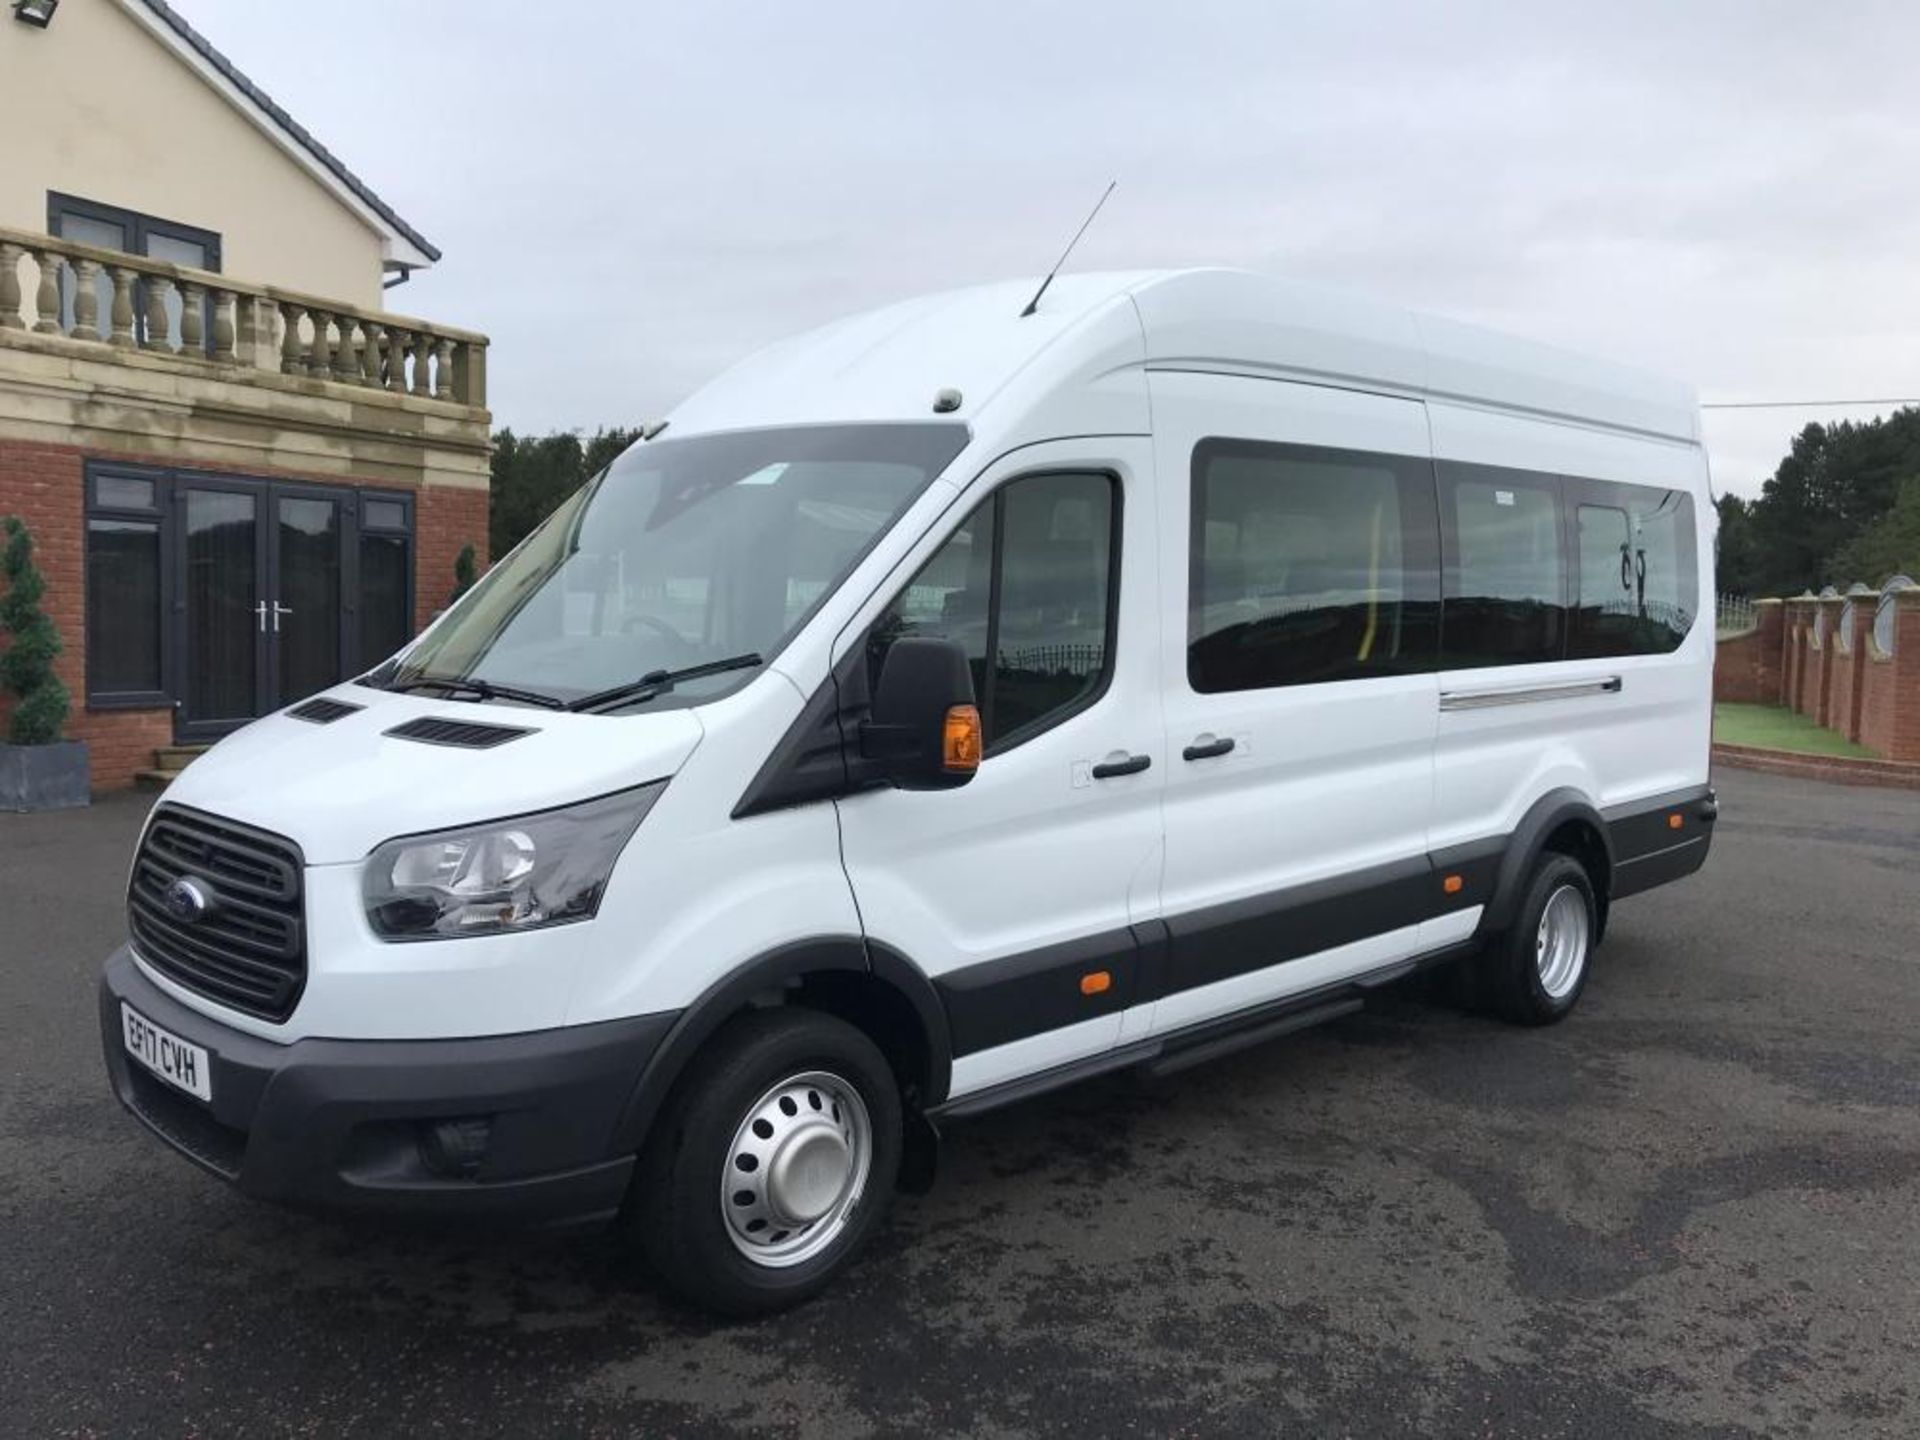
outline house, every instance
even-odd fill
[[[90,742],[95,789],[113,788],[385,657],[446,603],[463,545],[485,556],[489,443],[484,335],[386,310],[386,291],[440,258],[434,245],[162,0],[0,0],[0,133],[8,137],[0,178],[0,515],[20,514],[30,525],[65,649],[59,668],[75,699],[68,735]],[[411,100],[370,94],[367,101],[419,118]]]

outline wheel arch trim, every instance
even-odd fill
[[[764,953],[724,974],[681,1012],[641,1074],[614,1130],[615,1153],[639,1150],[675,1084],[710,1038],[758,994],[823,975],[865,975],[892,991],[912,1009],[925,1034],[927,1050],[922,1105],[931,1106],[943,1101],[950,1083],[951,1047],[945,1012],[931,980],[901,953],[854,935],[834,935],[793,942]]]
[[[1526,883],[1549,836],[1569,821],[1581,823],[1595,834],[1607,862],[1608,875],[1589,877],[1602,903],[1610,884],[1610,875],[1616,860],[1609,825],[1589,796],[1574,788],[1563,787],[1546,792],[1527,809],[1512,833],[1499,868],[1494,893],[1482,917],[1480,929],[1484,934],[1501,930],[1510,925],[1526,890]]]

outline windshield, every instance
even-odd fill
[[[411,650],[367,678],[396,686],[445,678],[520,689],[571,702],[654,676],[730,660],[770,659],[886,529],[967,443],[967,429],[955,424],[870,424],[757,430],[637,444],[568,499]],[[697,703],[752,679],[751,662],[640,696],[636,702]]]

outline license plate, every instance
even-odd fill
[[[205,1101],[211,1102],[211,1073],[209,1051],[190,1043],[157,1026],[123,1002],[121,1007],[125,1048],[130,1055],[160,1079]]]

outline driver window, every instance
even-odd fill
[[[1111,670],[1116,484],[1103,474],[1053,474],[1023,479],[1002,487],[971,514],[906,587],[869,633],[869,677],[876,682],[888,645],[902,635],[929,636],[956,641],[969,658],[989,755],[1049,728],[1098,697]]]

